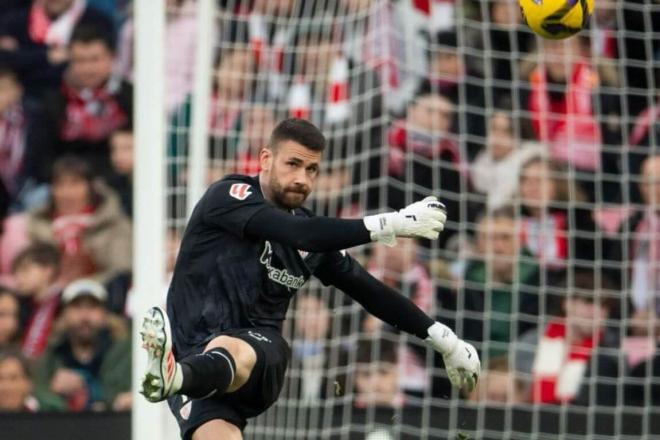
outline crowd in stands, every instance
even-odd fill
[[[542,41],[526,31],[514,0],[467,1],[401,0],[219,0],[209,126],[209,183],[230,172],[258,173],[257,155],[277,121],[287,116],[309,119],[321,128],[329,140],[324,166],[309,206],[324,215],[351,217],[384,208],[398,209],[426,195],[438,195],[448,208],[448,224],[438,243],[401,240],[397,247],[370,246],[356,253],[372,274],[411,298],[423,311],[452,326],[481,352],[485,372],[477,391],[460,397],[475,402],[604,405],[660,403],[660,148],[660,39],[660,7],[642,13],[637,0],[599,4],[589,31],[565,41]],[[0,391],[0,411],[125,410],[130,408],[133,149],[162,147],[133,144],[134,24],[129,0],[0,0]],[[294,352],[285,397],[309,403],[350,394],[354,407],[421,405],[427,397],[447,398],[451,393],[438,355],[346,302],[340,294],[313,285],[298,292],[286,330]],[[193,0],[167,0],[166,63],[168,185],[185,186],[192,102],[196,9]],[[180,233],[175,227],[168,231],[168,274],[172,270]],[[170,215],[179,221],[182,195],[174,189],[168,203]]]

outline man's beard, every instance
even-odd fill
[[[310,192],[310,190],[304,187],[289,187],[285,188],[272,176],[270,185],[273,201],[277,207],[288,209],[296,209],[303,205]]]

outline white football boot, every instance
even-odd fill
[[[180,367],[174,357],[172,350],[172,341],[170,325],[166,313],[159,307],[151,307],[143,317],[140,333],[143,342],[142,346],[148,353],[148,363],[146,371],[142,379],[141,392],[150,402],[158,402],[166,399],[180,389],[182,381],[182,375]]]

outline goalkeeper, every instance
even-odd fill
[[[261,172],[257,177],[230,175],[211,185],[194,210],[184,234],[167,299],[167,315],[158,307],[151,308],[141,322],[143,345],[149,356],[141,392],[152,402],[167,400],[180,426],[183,439],[197,440],[240,439],[247,419],[263,412],[276,401],[281,389],[291,349],[281,335],[281,328],[291,297],[313,275],[327,285],[336,286],[361,304],[367,311],[398,329],[417,336],[443,355],[448,376],[453,385],[473,390],[481,369],[475,348],[456,337],[452,330],[427,316],[410,301],[368,274],[344,249],[374,241],[394,245],[397,237],[437,238],[446,220],[445,207],[432,196],[398,211],[370,216],[355,220],[316,217],[302,207],[318,176],[325,139],[317,128],[304,120],[290,119],[279,123],[259,157]]]

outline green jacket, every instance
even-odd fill
[[[112,408],[112,404],[115,398],[119,393],[131,390],[131,341],[125,324],[119,322],[119,318],[112,317],[108,326],[100,335],[97,352],[93,360],[89,364],[81,365],[72,357],[67,338],[62,332],[57,333],[52,336],[43,355],[37,364],[35,371],[35,394],[39,401],[49,402],[49,407],[68,409],[69,405],[65,397],[52,392],[50,388],[50,383],[57,370],[61,368],[67,368],[75,370],[83,375],[88,385],[88,392],[87,403],[83,409],[89,409],[93,405],[94,409]]]

